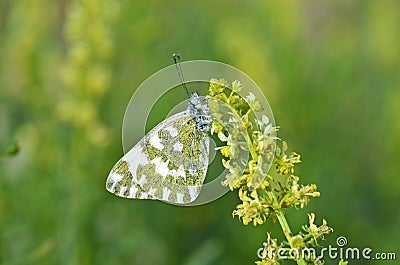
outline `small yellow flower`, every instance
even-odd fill
[[[232,190],[236,188],[239,182],[242,178],[242,173],[238,166],[236,164],[232,165],[230,160],[227,161],[223,159],[222,162],[223,166],[229,171],[229,174],[226,175],[225,179],[222,183],[222,185],[227,186]]]
[[[221,148],[220,151],[223,156],[227,157],[231,157],[232,155],[230,151],[230,146],[225,146]]]
[[[242,83],[241,85],[240,81],[236,80],[232,82],[232,91],[236,93],[239,93],[242,89]]]
[[[303,237],[301,235],[298,235],[294,236],[290,238],[290,242],[289,242],[291,247],[293,248],[300,249],[304,247],[305,245],[304,240],[303,242]]]
[[[316,214],[312,213],[308,215],[309,217],[309,223],[310,223],[308,227],[307,226],[303,226],[303,230],[309,233],[312,237],[313,243],[317,245],[319,245],[318,242],[319,239],[323,239],[323,236],[332,232],[334,230],[330,227],[329,227],[326,221],[327,220],[323,220],[323,224],[322,225],[318,227],[318,226],[314,224],[315,219],[315,215]]]
[[[222,132],[224,128],[222,124],[220,122],[216,121],[212,121],[210,133],[212,134]]]
[[[258,111],[262,109],[260,102],[256,99],[255,95],[251,92],[250,92],[248,96],[245,97],[245,100],[249,105],[253,111]]]
[[[224,89],[228,86],[228,82],[226,80],[222,78],[218,80],[214,78],[210,80],[209,91],[209,92],[211,95],[215,95],[223,93]]]

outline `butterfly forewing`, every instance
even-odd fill
[[[168,202],[182,204],[189,203],[195,200],[199,196],[201,186],[204,181],[207,172],[209,144],[208,139],[205,133],[196,129],[196,123],[192,116],[186,110],[168,118],[159,124],[153,129],[123,157],[121,158],[111,171],[107,180],[107,190],[119,196],[128,198],[153,199],[163,200]]]

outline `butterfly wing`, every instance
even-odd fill
[[[202,132],[196,129],[196,122],[186,110],[168,118],[159,124],[147,134],[125,155],[121,158],[113,168],[110,173],[107,180],[107,190],[119,196],[129,198],[152,199],[156,199],[179,204],[189,203],[195,200],[199,195],[201,186],[204,181],[207,172],[209,144],[207,136]]]

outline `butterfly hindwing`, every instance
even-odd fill
[[[208,153],[209,143],[205,133],[196,129],[196,123],[192,116],[185,110],[168,118],[159,124],[153,129],[123,157],[118,162],[111,171],[107,180],[107,189],[111,192],[119,196],[128,198],[153,199],[163,200],[173,203],[189,203],[195,200],[200,192],[200,188],[204,180],[207,171],[208,163]]]

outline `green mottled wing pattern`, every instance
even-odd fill
[[[107,190],[119,196],[128,198],[151,199],[156,199],[179,204],[184,204],[192,202],[197,198],[200,192],[200,188],[204,181],[206,175],[208,164],[208,152],[209,144],[207,136],[204,132],[196,129],[196,122],[186,110],[168,118],[159,124],[152,130],[122,158],[116,164],[111,171],[108,177],[106,186]]]

